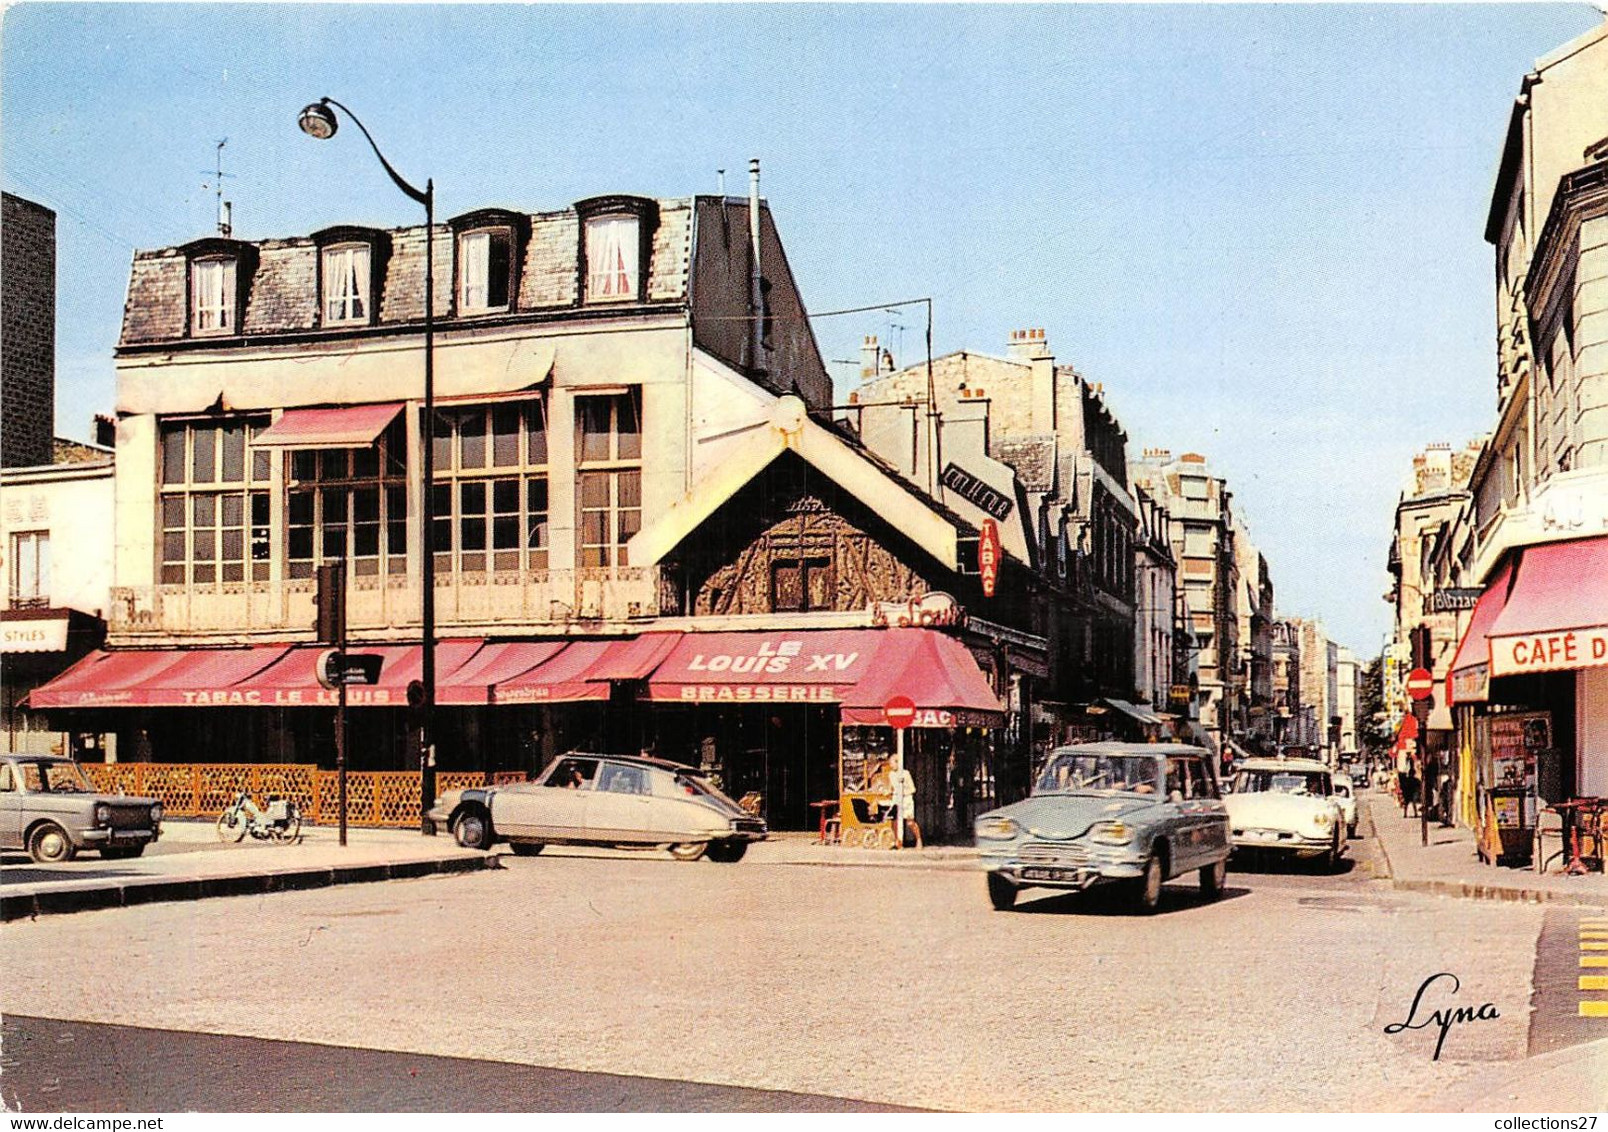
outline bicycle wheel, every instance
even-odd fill
[[[286,826],[280,833],[280,840],[287,843],[297,843],[301,838],[302,819],[298,810],[293,807],[290,811]]]
[[[226,842],[240,842],[247,832],[249,823],[246,816],[239,808],[231,806],[223,811],[217,820],[216,829],[218,840]]]

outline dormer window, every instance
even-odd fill
[[[207,237],[182,247],[188,266],[188,333],[193,336],[219,336],[240,334],[243,328],[245,299],[258,259],[257,247],[249,243],[216,237]]]
[[[588,269],[586,295],[588,301],[629,301],[637,298],[640,242],[638,220],[633,216],[615,216],[590,219],[586,225],[586,260]]]
[[[372,279],[371,264],[371,250],[366,244],[350,244],[325,249],[322,254],[323,320],[325,325],[348,324],[365,324],[369,321],[371,304],[370,289]]]
[[[658,218],[657,203],[650,199],[631,196],[608,196],[578,202],[575,207],[581,222],[582,239],[580,280],[582,300],[587,303],[629,303],[645,301],[653,234]]]
[[[382,230],[358,226],[342,225],[315,232],[312,238],[317,250],[319,324],[326,327],[370,326],[375,323],[391,248],[391,235]]]
[[[236,324],[237,282],[237,264],[233,258],[196,259],[192,265],[192,327],[196,334],[227,334],[233,332]]]
[[[529,232],[529,217],[519,213],[495,208],[478,210],[448,221],[454,233],[454,294],[456,311],[460,316],[512,311],[518,306],[520,256]]]
[[[511,259],[511,237],[507,230],[486,230],[463,234],[459,239],[459,309],[464,312],[506,310],[509,304],[509,270]]]

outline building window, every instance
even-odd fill
[[[480,313],[507,310],[510,305],[512,254],[513,240],[510,229],[500,228],[465,232],[458,237],[458,308],[461,313]]]
[[[354,244],[324,249],[322,255],[322,274],[325,324],[365,324],[370,319],[371,250],[367,245]]]
[[[50,602],[50,539],[47,531],[16,532],[10,538],[10,605],[12,609],[47,608]]]
[[[579,554],[581,567],[629,566],[626,543],[641,528],[641,432],[639,402],[640,389],[619,395],[577,397],[576,402],[577,455],[578,459],[577,495],[579,510]]]
[[[586,258],[587,268],[586,301],[630,301],[638,298],[640,247],[639,220],[634,216],[607,216],[588,219],[586,223]]]
[[[268,421],[238,418],[219,421],[171,421],[162,425],[160,478],[161,582],[168,585],[203,585],[268,579],[270,557],[269,482],[272,458],[271,451],[249,449],[252,433],[265,427]]]
[[[214,258],[193,261],[191,269],[192,281],[192,327],[196,334],[224,334],[232,332],[236,323],[237,281],[237,265],[234,259]]]
[[[1205,500],[1209,498],[1208,484],[1206,478],[1195,476],[1180,476],[1180,491],[1184,498],[1192,500]]]
[[[437,571],[470,574],[492,571],[547,571],[550,547],[546,402],[534,400],[438,411],[433,434],[435,473],[433,542]]]
[[[406,437],[403,422],[398,417],[371,447],[292,451],[287,496],[287,568],[289,578],[311,578],[317,565],[345,559],[352,576],[405,575],[407,567]]]
[[[832,568],[828,558],[808,558],[804,559],[776,559],[772,564],[771,607],[774,612],[800,612],[830,610],[835,607]]]

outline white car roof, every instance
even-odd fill
[[[1319,771],[1332,774],[1332,768],[1318,761],[1309,759],[1281,759],[1259,758],[1246,760],[1240,764],[1239,769],[1244,770],[1278,771],[1282,770],[1306,773]]]

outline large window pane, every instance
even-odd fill
[[[610,439],[612,420],[610,399],[595,397],[578,399],[581,433],[580,458],[583,462],[604,461],[611,458]]]
[[[486,432],[486,412],[479,410],[463,414],[460,418],[460,467],[466,469],[482,468],[486,466],[487,451]]]
[[[166,484],[183,483],[185,476],[185,453],[187,430],[181,425],[169,426],[162,439],[162,482]]]
[[[222,430],[222,469],[220,481],[230,483],[238,483],[244,481],[245,429],[244,422],[227,425]]]
[[[519,448],[519,431],[522,412],[518,405],[496,406],[492,411],[493,464],[500,467],[517,465],[520,461]]]
[[[616,399],[618,440],[616,458],[624,460],[641,458],[641,436],[635,397],[627,395]]]
[[[533,465],[545,465],[548,460],[546,413],[545,401],[537,401],[529,407],[527,418],[528,449],[527,462]]]
[[[195,429],[193,436],[192,451],[191,482],[199,484],[215,482],[216,456],[216,429]]]

